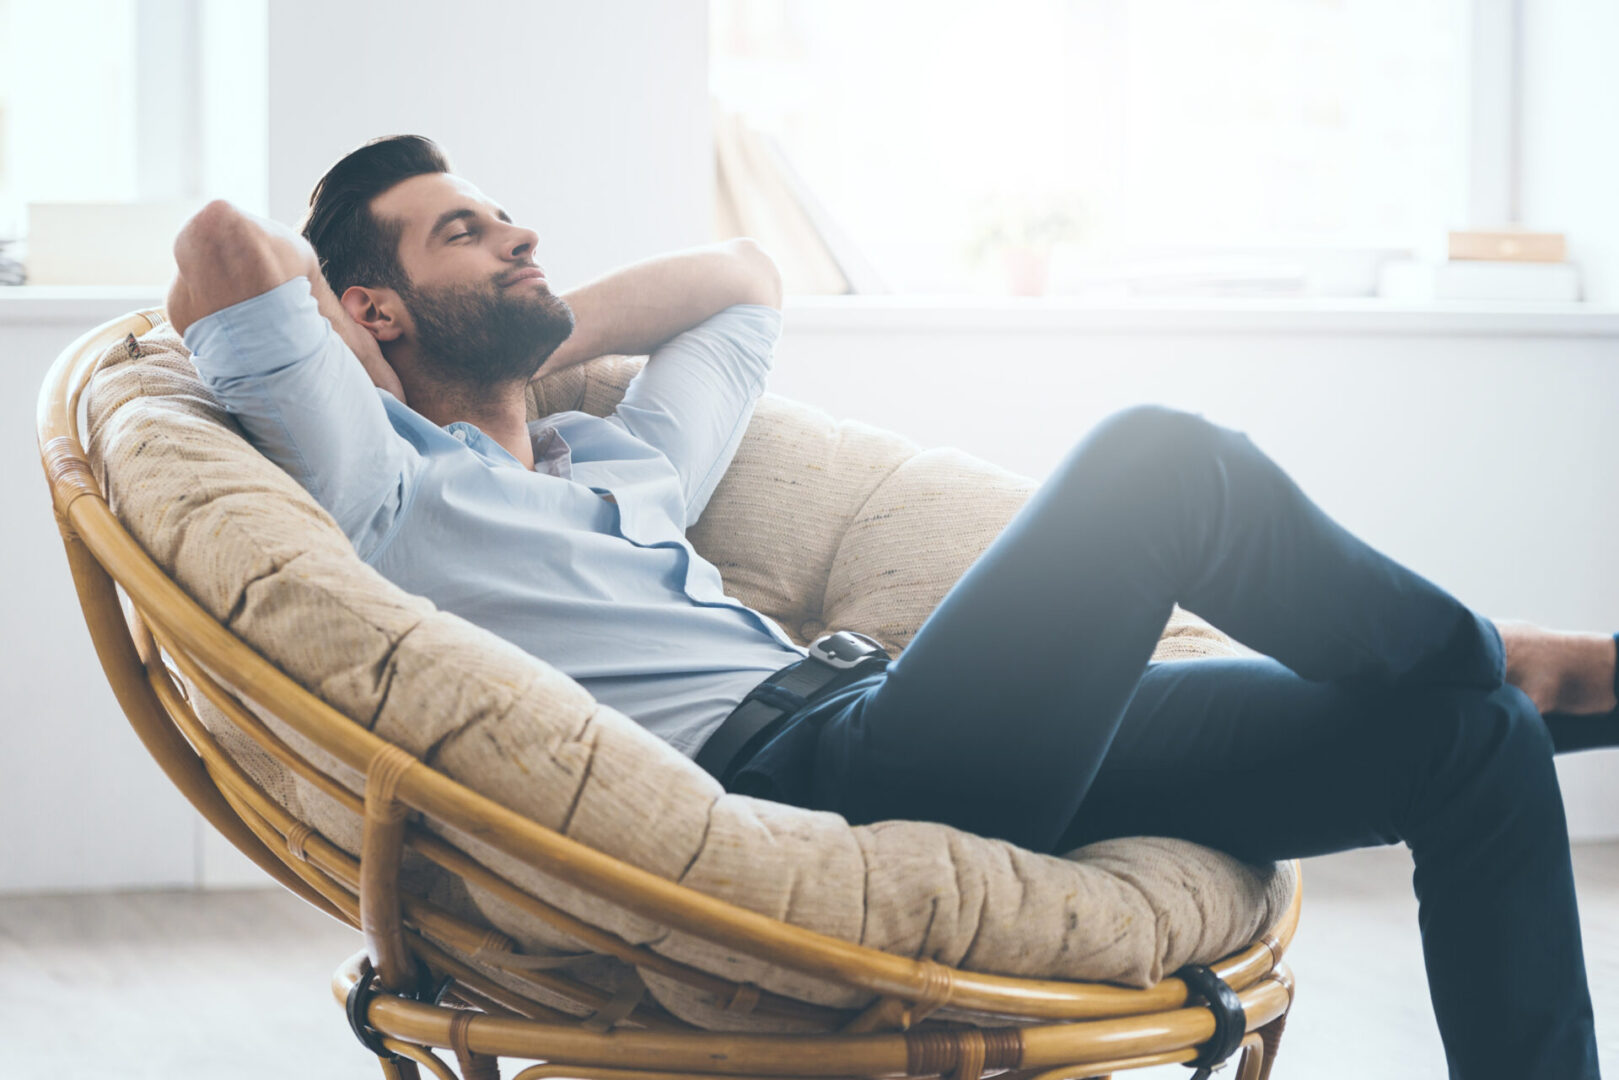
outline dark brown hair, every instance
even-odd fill
[[[398,183],[418,175],[452,171],[445,153],[431,140],[414,134],[376,137],[338,161],[319,181],[310,196],[310,207],[301,231],[317,253],[322,271],[334,293],[340,296],[352,285],[389,288],[402,292],[410,284],[397,255],[403,222],[379,218],[371,212],[370,201]]]

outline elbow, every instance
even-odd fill
[[[226,245],[228,236],[240,230],[245,217],[232,203],[222,199],[215,199],[204,206],[187,220],[176,237],[173,247],[173,255],[183,275],[190,264],[194,265]]]
[[[779,267],[769,253],[755,240],[749,237],[740,237],[728,242],[732,251],[744,267],[748,298],[740,302],[757,304],[780,308],[783,300],[783,286]]]
[[[214,199],[186,221],[176,238],[173,250],[178,273],[169,298],[169,320],[180,334],[194,322],[215,311],[268,290],[296,276],[306,273],[313,284],[318,268],[312,248],[301,238],[273,222],[261,221],[227,201]]]
[[[233,249],[233,238],[240,240],[245,215],[227,200],[216,199],[205,205],[186,221],[176,236],[172,249],[177,272],[168,295],[166,305],[167,318],[177,333],[184,334],[194,322],[219,306],[210,295],[223,261]]]
[[[313,249],[303,238],[274,223],[258,219],[223,199],[215,199],[205,205],[185,223],[174,241],[174,256],[181,275],[211,277],[244,269],[285,273],[289,276],[305,272],[314,257]]]

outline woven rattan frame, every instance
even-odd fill
[[[154,563],[113,515],[87,458],[80,434],[79,399],[106,348],[164,320],[154,309],[113,320],[84,334],[61,353],[42,388],[38,409],[39,448],[80,603],[101,664],[131,725],[168,776],[215,827],[274,879],[325,913],[362,930],[367,947],[335,972],[331,990],[345,1004],[359,983],[358,1009],[387,1076],[454,1075],[435,1050],[453,1056],[464,1080],[495,1076],[500,1056],[546,1061],[518,1072],[519,1080],[566,1076],[641,1080],[701,1076],[946,1076],[971,1080],[990,1073],[1041,1080],[1104,1076],[1119,1070],[1194,1060],[1215,1029],[1213,1014],[1172,977],[1146,989],[985,975],[865,948],[719,901],[588,848],[478,795],[357,725],[310,694],[212,618]],[[719,995],[735,1010],[793,1017],[825,1027],[825,1034],[763,1035],[707,1032],[691,1027],[632,992],[610,996],[517,953],[504,934],[469,924],[400,889],[398,873],[406,846],[607,954]],[[877,1001],[858,1015],[786,999],[687,967],[590,926],[528,895],[407,819],[410,814],[437,820],[638,915],[760,960],[872,992]],[[362,817],[365,831],[359,860],[286,813],[225,754],[197,716],[177,671],[270,755]],[[1238,993],[1249,1023],[1238,1078],[1267,1078],[1294,990],[1283,957],[1300,917],[1298,889],[1287,911],[1258,941],[1211,966]],[[321,773],[269,731],[243,702],[251,702],[367,778],[363,799]],[[465,957],[501,968],[588,1011],[583,1018],[542,1004],[478,974]],[[946,1005],[982,1014],[982,1027],[927,1018]],[[422,991],[447,979],[450,994],[434,1004]]]

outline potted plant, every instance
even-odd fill
[[[980,201],[967,254],[975,265],[992,258],[998,261],[1010,294],[1022,296],[1040,296],[1046,292],[1052,249],[1060,243],[1080,243],[1088,236],[1084,201],[1073,191],[996,192]]]

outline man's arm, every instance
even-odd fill
[[[623,398],[607,419],[664,454],[678,474],[686,498],[684,526],[691,524],[701,514],[738,448],[766,380],[781,327],[781,312],[771,305],[733,305],[657,348],[626,388]]]
[[[405,395],[396,374],[386,362],[376,341],[348,315],[323,277],[315,251],[302,236],[278,222],[249,215],[222,199],[209,203],[185,224],[175,242],[174,253],[179,271],[169,293],[167,309],[170,322],[180,335],[203,317],[266,292],[298,276],[306,276],[321,313],[361,363],[373,383],[403,401]]]
[[[180,330],[201,378],[264,455],[291,475],[331,514],[365,558],[385,538],[402,507],[416,460],[407,443],[393,428],[384,402],[356,356],[355,346],[374,349],[381,368],[380,350],[363,329],[349,322],[324,282],[309,245],[285,227],[253,218],[222,202],[210,204],[184,227],[175,248],[180,271],[169,298],[170,323]]]
[[[780,274],[770,256],[751,238],[740,238],[649,259],[626,267],[563,294],[575,314],[575,331],[547,360],[537,374],[541,375],[605,354],[647,355],[659,346],[728,307],[745,303],[780,308],[782,297]]]

